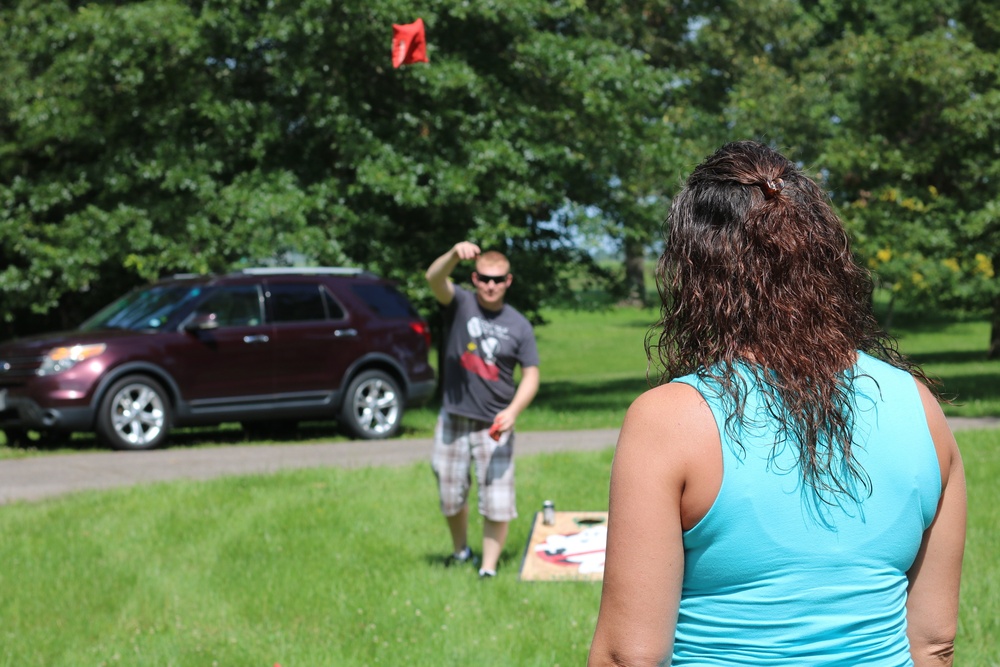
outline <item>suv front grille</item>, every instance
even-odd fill
[[[0,356],[0,386],[8,386],[21,383],[27,379],[35,376],[38,369],[41,365],[43,357],[39,356]]]

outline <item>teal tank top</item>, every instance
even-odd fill
[[[832,506],[819,503],[809,487],[804,488],[793,445],[774,447],[776,430],[751,373],[742,374],[747,388],[744,423],[737,427],[738,444],[726,428],[727,411],[714,383],[691,374],[674,380],[696,387],[713,411],[721,438],[724,470],[720,492],[704,519],[683,534],[686,566],[671,665],[788,666],[901,667],[912,664],[906,632],[906,574],[918,551],[923,534],[934,518],[941,489],[940,468],[915,381],[909,374],[860,352],[853,374],[855,425],[853,443],[855,455],[872,482],[870,497],[859,487],[860,504],[848,500]]]

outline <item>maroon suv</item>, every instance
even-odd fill
[[[262,423],[335,418],[356,438],[389,438],[398,432],[405,406],[423,404],[434,392],[435,374],[428,362],[430,336],[427,324],[391,283],[356,269],[318,268],[314,269],[250,269],[224,276],[180,276],[132,291],[72,331],[30,337],[0,344],[0,424],[10,444],[23,438],[28,429],[62,435],[75,431],[95,431],[103,442],[116,449],[140,450],[160,447],[172,427],[239,421],[251,426]]]

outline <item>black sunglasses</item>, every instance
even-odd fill
[[[475,276],[479,282],[488,283],[500,284],[506,282],[509,274],[502,275],[498,276],[481,274],[475,271]]]

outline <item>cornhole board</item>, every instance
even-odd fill
[[[602,581],[603,577],[607,530],[608,512],[574,511],[556,511],[553,525],[544,525],[542,512],[536,512],[521,564],[520,577],[521,581]]]

